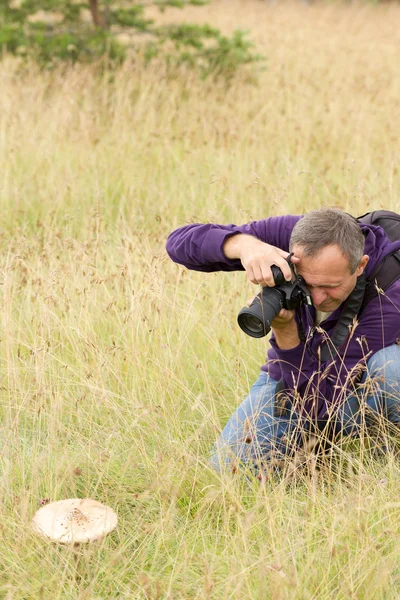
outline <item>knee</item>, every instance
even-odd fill
[[[377,411],[379,405],[380,409],[384,409],[389,420],[396,423],[400,421],[400,348],[397,344],[388,347],[379,351],[371,357],[367,364],[367,373],[374,383],[374,391],[369,390],[369,399],[367,403],[370,407]]]
[[[371,357],[367,363],[367,371],[369,376],[374,377],[382,377],[386,380],[396,381],[400,381],[400,346],[396,344],[383,348],[383,349],[377,352]]]

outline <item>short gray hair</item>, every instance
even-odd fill
[[[359,264],[364,253],[364,247],[365,239],[360,226],[356,219],[347,213],[335,208],[324,208],[310,212],[298,221],[293,229],[290,240],[290,252],[294,246],[301,246],[305,256],[315,256],[325,247],[331,245],[337,245],[348,259],[350,271],[353,274]]]

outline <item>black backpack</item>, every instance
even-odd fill
[[[394,253],[387,256],[379,263],[367,279],[367,286],[362,305],[360,309],[360,313],[371,300],[378,295],[378,289],[384,291],[400,277],[400,249]],[[361,215],[357,220],[364,224],[375,225],[383,228],[391,242],[400,241],[400,214],[391,211],[383,210],[378,210]]]

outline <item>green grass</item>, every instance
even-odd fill
[[[228,89],[220,82],[202,82],[184,71],[171,78],[160,65],[147,72],[138,64],[128,64],[112,77],[96,75],[90,68],[77,66],[62,72],[40,72],[7,58],[0,64],[0,250],[1,315],[0,448],[0,599],[228,598],[381,600],[400,597],[400,543],[399,464],[390,456],[376,458],[360,444],[337,449],[330,467],[291,480],[273,479],[265,485],[242,478],[220,477],[209,468],[207,460],[212,443],[255,379],[268,347],[267,341],[246,338],[236,324],[236,314],[254,290],[241,273],[208,275],[188,271],[170,262],[164,251],[166,236],[176,226],[194,221],[241,222],[287,212],[299,213],[328,204],[359,214],[373,208],[399,209],[399,140],[398,7],[272,5],[251,1],[233,4],[244,28],[250,28],[269,61],[255,86],[239,75]],[[36,536],[29,525],[42,498],[57,499],[88,496],[111,505],[119,515],[118,529],[99,544],[83,549],[77,563],[71,550],[49,544]],[[218,27],[236,27],[223,0],[210,6],[210,16]]]

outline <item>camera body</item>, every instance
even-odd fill
[[[275,283],[275,287],[263,287],[262,292],[256,296],[252,303],[249,307],[245,307],[238,313],[238,323],[242,330],[248,335],[257,338],[263,337],[269,333],[273,319],[278,315],[281,309],[295,310],[303,304],[311,306],[312,300],[303,278],[295,273],[292,263],[288,261],[292,271],[293,277],[291,282],[286,281],[280,268],[274,265],[271,268]]]

